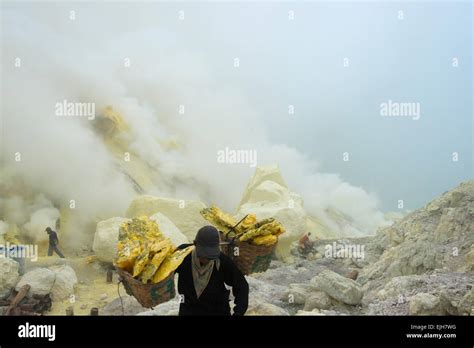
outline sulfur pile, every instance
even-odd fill
[[[114,263],[117,267],[128,272],[135,278],[139,280],[144,284],[150,283],[158,283],[166,278],[181,264],[184,259],[192,250],[192,246],[179,250],[172,243],[160,230],[156,221],[151,220],[147,217],[139,217],[126,222],[121,225],[119,232],[119,240],[117,246],[117,257]]]
[[[225,233],[232,230],[227,237],[235,237],[242,242],[247,242],[254,245],[263,245],[267,246],[275,244],[278,240],[278,236],[285,232],[284,227],[277,221],[273,218],[269,218],[257,221],[255,214],[248,214],[237,227],[233,231],[232,229],[238,222],[230,215],[222,211],[215,206],[201,210],[201,215],[207,220],[213,224],[216,228]]]

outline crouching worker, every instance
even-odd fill
[[[48,256],[52,256],[53,255],[53,251],[57,253],[60,258],[65,258],[61,251],[60,251],[58,247],[59,243],[59,240],[56,232],[54,231],[49,227],[45,228],[49,236]]]
[[[244,276],[229,257],[220,252],[220,238],[217,229],[211,226],[205,226],[198,231],[194,242],[195,248],[183,261],[176,271],[179,275],[178,282],[178,291],[180,295],[180,304],[179,315],[231,315],[229,300],[230,291],[226,289],[226,285],[232,287],[234,301],[233,316],[245,315],[248,305],[249,286]],[[183,245],[178,248],[187,247]]]

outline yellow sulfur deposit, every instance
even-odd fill
[[[153,283],[157,283],[169,276],[169,274],[175,270],[183,261],[186,256],[195,248],[191,246],[181,250],[177,250],[173,253],[168,255],[165,259],[152,279]]]
[[[271,223],[275,220],[272,218],[269,218],[261,220],[260,221],[256,223],[253,227],[255,229],[259,228],[264,225],[270,223]]]
[[[140,278],[142,282],[146,284],[156,273],[159,268],[166,257],[171,251],[172,250],[172,246],[170,245],[157,252],[146,266],[142,273]]]
[[[99,130],[104,134],[109,135],[122,132],[128,132],[130,129],[126,122],[125,122],[120,114],[114,110],[112,106],[107,106],[101,113],[99,117],[95,121],[95,127]]]
[[[219,229],[226,231],[236,225],[237,221],[230,215],[225,213],[215,206],[211,206],[210,208],[206,208],[201,211],[201,215],[207,220],[211,222]]]
[[[3,236],[4,237],[4,241],[9,243],[17,245],[21,243],[20,242],[18,238],[19,232],[18,226],[15,224],[11,224],[13,225],[10,225],[6,232]]]
[[[115,263],[118,267],[127,271],[131,273],[134,267],[135,260],[141,252],[141,248],[140,244],[138,240],[131,240],[125,241],[119,241],[117,248],[118,248],[117,257]]]
[[[249,214],[235,229],[235,233],[230,234],[231,237],[237,237],[242,242],[247,242],[256,245],[264,245],[266,246],[275,244],[278,240],[279,235],[285,232],[284,227],[277,221],[273,218],[268,218],[257,221],[255,214]],[[216,227],[224,232],[227,232],[237,223],[233,217],[214,206],[210,208],[204,209],[201,212],[202,216]]]
[[[96,255],[93,255],[86,257],[86,263],[89,264],[90,264],[97,261],[97,257]]]
[[[277,242],[278,238],[276,235],[267,235],[265,236],[260,236],[253,239],[252,244],[257,245],[271,245]]]
[[[117,256],[114,263],[117,267],[131,273],[133,277],[139,279],[145,284],[150,281],[156,283],[164,279],[180,265],[185,257],[192,249],[191,247],[181,250],[177,250],[170,240],[160,231],[157,222],[145,217],[135,218],[121,225],[119,232],[119,241],[117,244]]]
[[[243,232],[255,227],[254,226],[257,222],[255,214],[248,214],[244,219],[236,228],[237,232]]]
[[[132,219],[132,220],[123,224],[122,225],[119,232],[119,239],[127,238],[130,239],[144,241],[160,241],[164,239],[164,235],[160,231],[158,225],[155,221],[151,220],[145,216],[140,217]]]
[[[250,241],[257,237],[262,236],[271,235],[273,231],[272,230],[270,225],[274,224],[273,223],[273,222],[264,225],[256,229],[253,229],[243,234],[239,239],[241,241]]]
[[[133,269],[133,277],[136,277],[141,274],[141,273],[145,267],[148,263],[149,262],[150,250],[145,249],[145,250],[141,252],[139,256],[136,258]]]

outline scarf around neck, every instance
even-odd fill
[[[193,249],[192,253],[192,271],[194,286],[198,298],[199,298],[207,286],[208,284],[214,268],[215,264],[218,271],[219,270],[220,264],[220,259],[212,260],[205,265],[201,265],[195,249]]]

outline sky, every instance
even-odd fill
[[[172,76],[175,99],[184,102],[192,117],[193,108],[204,108],[194,96],[206,82],[206,106],[212,113],[213,94],[224,105],[211,121],[220,125],[216,131],[227,134],[225,138],[232,139],[236,132],[248,132],[248,136],[236,137],[242,148],[255,146],[244,142],[264,132],[270,144],[283,144],[296,150],[310,160],[318,172],[337,174],[341,179],[374,195],[382,211],[396,211],[400,200],[404,201],[404,209],[416,209],[463,181],[473,179],[472,48],[472,2],[220,2],[122,2],[99,3],[90,2],[57,4],[52,2],[16,3],[2,2],[5,17],[1,27],[5,35],[15,32],[15,39],[7,44],[5,58],[11,59],[24,48],[17,39],[30,34],[28,52],[37,48],[39,64],[49,64],[56,59],[58,63],[65,57],[76,57],[80,75],[99,56],[106,65],[112,51],[120,62],[125,56],[135,62],[148,55],[158,58],[154,62],[132,67],[144,79],[165,62],[167,76]],[[421,107],[419,120],[408,117],[382,117],[379,105],[389,100],[402,103],[416,103]],[[71,95],[66,74],[29,80],[29,85],[58,82]],[[298,166],[281,168],[284,175],[297,178]],[[193,128],[212,140],[215,135],[208,129]],[[233,109],[242,110],[240,126],[239,118],[230,120]],[[235,98],[245,101],[245,109],[232,104]],[[71,24],[68,16],[72,9],[78,18]],[[222,90],[232,97],[226,102],[219,96]],[[93,72],[94,78],[101,80],[100,72]],[[452,161],[454,151],[458,154],[458,161]],[[4,132],[13,130],[4,123]],[[43,52],[51,55],[41,61]],[[25,99],[18,99],[17,104],[25,103]],[[277,159],[272,151],[268,158]],[[288,113],[290,105],[295,113]],[[143,92],[153,94],[153,89]]]
[[[273,140],[290,144],[315,158],[320,164],[321,170],[338,173],[350,183],[377,193],[385,210],[396,210],[401,198],[407,209],[415,209],[463,181],[473,179],[472,75],[472,4],[468,2],[377,3],[320,3],[221,5],[221,12],[217,8],[196,45],[213,56],[221,56],[217,69],[228,72],[223,79],[239,86],[266,120]],[[380,116],[380,103],[388,100],[420,103],[421,115],[419,120],[400,118],[384,118]],[[226,60],[239,56],[242,69],[237,75],[225,68]],[[294,11],[294,20],[289,22],[285,16],[289,8]],[[459,162],[452,162],[452,152],[459,152]],[[287,111],[290,104],[294,105],[295,113],[289,116]],[[458,58],[458,68],[452,67],[453,57]],[[343,152],[349,152],[349,161],[343,161]],[[398,18],[399,10],[403,10],[403,21]],[[349,67],[344,67],[344,58],[348,58]]]

